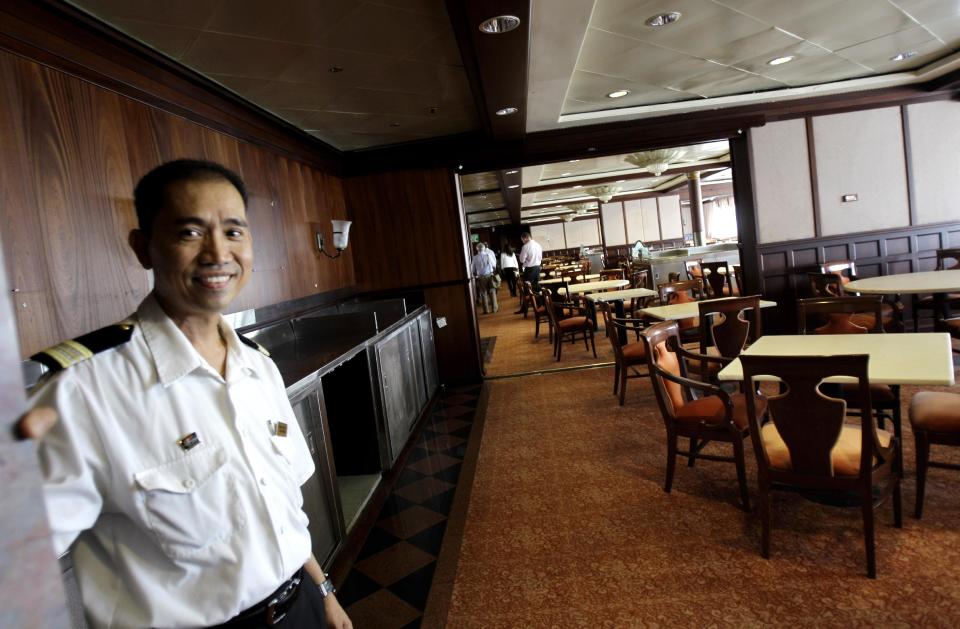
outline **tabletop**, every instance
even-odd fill
[[[845,292],[858,292],[868,294],[903,294],[960,292],[960,270],[942,270],[889,275],[855,280],[844,285]]]
[[[634,288],[622,290],[597,293],[593,293],[586,295],[586,299],[596,302],[606,302],[645,297],[651,297],[657,295],[656,291],[644,288]]]
[[[629,285],[629,280],[609,280],[583,283],[570,285],[568,288],[571,293],[586,293],[596,291],[600,291],[615,288],[622,288]]]
[[[732,299],[728,297],[711,300],[704,300],[700,302],[688,302],[672,304],[665,306],[658,306],[643,308],[640,312],[656,319],[669,321],[670,320],[680,320],[699,316],[699,303],[706,303],[722,301]],[[778,304],[773,301],[764,300],[760,300],[760,308],[767,308],[774,307]]]
[[[894,334],[805,335],[767,335],[760,338],[742,353],[748,355],[779,356],[806,356],[852,354],[868,354],[870,358],[868,365],[868,375],[871,383],[882,384],[927,385],[949,386],[954,384],[954,372],[950,336],[946,333],[898,333]],[[742,367],[738,358],[718,372],[718,378],[723,381],[738,381],[743,379]],[[837,382],[849,381],[853,379],[840,377],[828,379]]]
[[[543,285],[550,285],[561,284],[568,281],[562,278],[555,278],[551,279],[543,279],[539,280],[538,284],[542,286]]]

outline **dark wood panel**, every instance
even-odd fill
[[[762,271],[766,274],[773,274],[784,271],[788,268],[787,259],[787,252],[781,251],[775,251],[771,252],[766,252],[761,254],[761,265]]]
[[[450,385],[474,383],[482,381],[478,333],[472,298],[471,284],[468,282],[463,284],[424,289],[425,300],[433,312],[434,317],[446,317],[447,326],[440,330],[434,322],[434,333],[437,355],[438,367],[441,383]]]
[[[229,166],[246,178],[251,194],[248,211],[254,232],[255,260],[253,278],[231,309],[253,308],[354,285],[352,248],[335,260],[321,259],[314,251],[310,221],[328,225],[331,218],[348,218],[340,180],[311,166],[127,98],[93,84],[4,52],[0,54],[0,178],[4,201],[0,214],[2,237],[16,299],[21,351],[25,356],[65,338],[73,337],[125,317],[149,291],[149,273],[140,268],[126,242],[127,233],[137,224],[131,193],[138,178],[162,161],[182,157],[207,158]]]
[[[887,255],[898,255],[910,253],[910,241],[909,237],[898,237],[896,238],[890,238],[886,239],[886,249]]]
[[[817,248],[813,247],[809,247],[807,248],[797,249],[793,251],[793,266],[811,266],[817,264],[818,254]]]
[[[941,233],[927,233],[918,235],[917,240],[918,245],[917,248],[918,251],[933,251],[942,248],[943,239]]]
[[[869,258],[874,258],[880,256],[880,241],[876,239],[865,241],[861,241],[854,243],[854,259]]]
[[[824,248],[823,260],[827,261],[838,260],[853,259],[850,253],[851,249],[850,243],[841,243],[843,244],[829,245],[825,245]]]

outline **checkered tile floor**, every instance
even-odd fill
[[[447,523],[482,387],[478,386],[447,390],[436,404],[432,414],[426,421],[394,487],[338,593],[338,597],[356,627],[366,629],[406,629],[420,627]]]

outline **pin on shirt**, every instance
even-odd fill
[[[177,441],[177,443],[183,450],[187,451],[191,449],[200,444],[200,440],[198,437],[196,432],[193,432],[186,435]]]
[[[272,434],[278,437],[287,437],[288,427],[287,423],[280,421],[268,421],[268,425]]]

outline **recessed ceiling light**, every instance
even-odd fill
[[[607,96],[609,98],[619,98],[630,94],[630,90],[622,89],[623,90],[618,90],[608,93]],[[594,151],[597,149],[592,149]]]
[[[682,14],[676,11],[672,11],[656,15],[649,17],[644,21],[647,26],[656,28],[671,24],[679,20]]]
[[[566,172],[561,174],[561,177],[566,177],[571,175],[573,173],[568,172]]]
[[[505,173],[508,175],[516,174],[520,171],[516,170],[510,170]]]
[[[557,195],[559,193],[555,192],[551,192],[550,195],[553,196]]]
[[[894,62],[902,61],[915,56],[918,54],[916,50],[907,51],[901,52],[892,57],[891,56],[891,61],[896,61]]]
[[[520,20],[517,16],[509,15],[501,15],[484,20],[479,26],[480,31],[487,34],[498,34],[508,32],[517,28],[520,24]]]
[[[343,67],[334,66],[332,66],[327,70],[331,73],[339,73],[343,71]]]
[[[618,180],[614,183],[622,183],[626,181],[625,179],[620,179],[622,180]]]
[[[575,189],[584,187],[581,185],[576,185],[572,187]]]
[[[513,189],[518,188],[520,184],[514,184],[508,186],[509,189]]]
[[[781,65],[790,62],[796,57],[792,55],[787,55],[789,56],[784,56],[772,59],[768,61],[768,65],[775,66]]]
[[[494,113],[499,116],[504,116],[511,115],[517,112],[519,110],[515,107],[509,106],[511,107],[506,107],[499,109]]]
[[[573,160],[569,160],[568,163],[576,163],[580,161],[579,159],[571,159]]]

